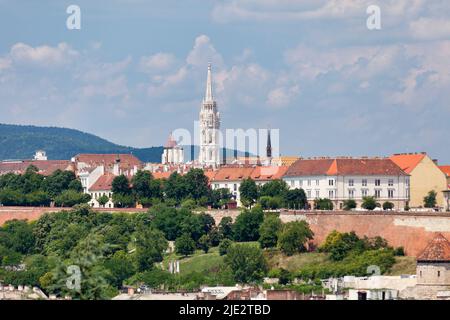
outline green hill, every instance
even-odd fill
[[[131,153],[144,162],[160,162],[164,147],[160,146],[145,148],[137,148],[118,145],[94,135],[73,129],[54,127],[45,127],[26,125],[13,125],[0,123],[0,160],[15,159],[31,159],[36,151],[41,149],[46,151],[49,160],[68,160],[75,155],[81,153],[104,153],[108,154],[123,153]],[[197,158],[198,150],[198,146],[185,146],[185,159]],[[230,151],[229,155],[235,154],[240,156],[249,154],[239,151]]]
[[[0,124],[0,160],[11,159],[30,159],[34,155],[35,151],[40,149],[45,150],[49,159],[69,159],[79,153],[131,153],[138,157],[141,161],[148,162],[161,162],[162,147],[136,148],[118,145],[101,138],[97,136],[72,129],[53,127],[43,127],[24,125],[18,125]]]

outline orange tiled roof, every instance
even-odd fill
[[[258,181],[281,179],[289,168],[289,166],[256,166],[250,176],[253,180]]]
[[[216,171],[216,173],[212,179],[212,181],[233,181],[245,179],[250,177],[254,169],[254,167],[244,166],[231,166],[227,167],[222,167]]]
[[[167,171],[165,172],[153,172],[151,173],[154,178],[157,179],[168,179],[173,172]]]
[[[396,154],[390,157],[390,159],[404,171],[409,174],[414,170],[414,169],[426,155],[425,153],[416,153],[412,154]]]
[[[439,167],[443,173],[444,172],[449,178],[450,176],[450,165],[445,165],[447,166],[439,166]]]
[[[107,191],[111,190],[112,186],[112,183],[115,177],[113,174],[106,174],[101,176],[97,179],[97,180],[89,189],[89,191]]]
[[[71,162],[66,160],[23,160],[19,161],[10,161],[0,162],[0,174],[13,173],[19,174],[23,174],[30,165],[32,165],[38,168],[40,174],[45,175],[51,175],[55,171],[59,169],[63,171],[68,170],[73,171],[73,167],[71,166]]]
[[[387,158],[319,158],[317,159],[300,159],[290,166],[285,175],[286,176],[316,176],[324,175],[328,176],[347,175],[392,175],[396,176],[403,175],[407,175],[394,162]]]
[[[417,261],[431,261],[446,262],[450,262],[450,244],[448,240],[440,233],[427,245],[427,246],[423,252],[417,257]]]

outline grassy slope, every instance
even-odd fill
[[[212,273],[216,271],[223,262],[224,257],[219,255],[217,246],[216,248],[211,248],[207,254],[200,250],[197,250],[193,256],[183,257],[178,256],[174,253],[165,257],[163,264],[167,268],[169,260],[180,259],[180,273],[189,273],[195,271],[207,273]],[[275,250],[268,251],[264,251],[269,264],[269,269],[278,268],[283,268],[292,271],[297,271],[306,265],[327,263],[327,254],[323,253],[307,253],[297,254],[290,257],[286,256]],[[415,258],[411,257],[396,257],[397,262],[396,263],[387,275],[415,274]]]

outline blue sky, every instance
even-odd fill
[[[164,144],[169,132],[178,128],[193,129],[193,121],[197,119],[204,88],[208,60],[213,62],[215,89],[224,128],[280,128],[280,153],[287,155],[317,156],[354,155],[387,155],[398,152],[425,151],[443,163],[450,163],[449,133],[450,105],[450,3],[446,0],[237,0],[207,1],[203,0],[163,1],[123,0],[22,1],[0,0],[0,122],[7,123],[62,126],[93,133],[117,143],[141,147]],[[382,30],[371,31],[366,28],[366,8],[372,4],[380,5]],[[81,7],[81,30],[67,30],[66,25],[66,9],[71,3]]]

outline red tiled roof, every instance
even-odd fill
[[[280,179],[283,177],[287,170],[288,170],[289,166],[256,166],[250,176],[253,180],[258,181],[262,181]]]
[[[317,159],[300,159],[290,166],[285,175],[286,176],[306,176],[325,175],[329,176],[344,175],[384,175],[388,176],[392,175],[397,176],[407,174],[388,158],[319,158]]]
[[[40,174],[45,175],[51,175],[55,171],[59,169],[63,171],[66,170],[74,171],[70,161],[64,160],[22,160],[20,161],[10,161],[0,162],[0,174],[13,173],[19,174],[23,174],[30,165],[32,165],[38,168]]]
[[[115,177],[113,174],[106,174],[101,176],[97,179],[97,180],[89,189],[89,191],[107,191],[111,190],[112,186],[112,183]]]
[[[254,169],[254,167],[241,166],[231,166],[229,167],[222,167],[218,169],[216,173],[212,179],[212,181],[231,181],[242,180],[251,177],[251,175]]]
[[[167,171],[165,172],[152,172],[153,177],[156,179],[168,179],[173,172]]]
[[[450,244],[448,240],[440,233],[427,245],[427,246],[423,252],[417,257],[417,261],[429,261],[446,262],[450,262]]]
[[[92,165],[101,165],[112,166],[116,162],[116,158],[120,160],[120,165],[130,167],[138,166],[138,167],[142,165],[142,162],[132,154],[79,154],[75,156],[75,162],[83,162]]]
[[[408,174],[410,174],[426,155],[427,154],[421,153],[416,153],[412,154],[397,154],[390,157],[390,159],[404,171]]]
[[[439,166],[439,167],[443,173],[444,172],[449,178],[450,176],[450,165],[447,165],[443,166]]]

